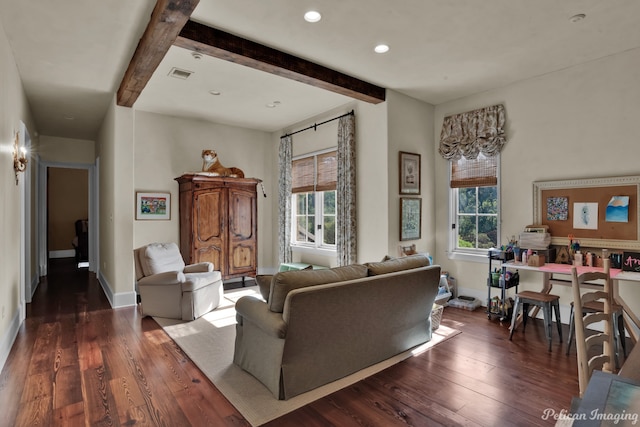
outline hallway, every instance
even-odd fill
[[[48,277],[43,278],[27,309],[27,317],[19,332],[0,377],[0,427],[33,426],[166,425],[170,426],[231,425],[248,425],[240,415],[151,318],[141,318],[136,307],[112,309],[94,274],[85,269],[76,269],[73,258],[50,260]]]

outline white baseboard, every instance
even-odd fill
[[[120,293],[113,293],[105,277],[99,271],[97,278],[112,308],[119,308],[124,307],[133,306],[137,305],[137,294],[135,291]]]
[[[20,320],[19,309],[14,315],[8,327],[5,335],[1,337],[0,344],[0,371],[3,369],[9,354],[17,336],[18,332],[20,328],[20,325],[19,318]]]
[[[67,250],[61,250],[49,251],[49,258],[74,258],[75,256],[75,250],[71,249]]]

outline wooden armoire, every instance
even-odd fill
[[[221,272],[223,280],[239,277],[255,277],[257,268],[257,185],[261,180],[250,178],[234,178],[216,177],[194,174],[185,174],[175,179],[179,184],[180,238],[180,250],[185,263],[190,264],[207,261],[212,262],[215,269]]]

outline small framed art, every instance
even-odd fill
[[[411,240],[416,240],[421,238],[421,198],[410,198],[400,198],[400,241]]]
[[[136,220],[170,220],[171,204],[171,194],[167,192],[159,192],[155,193],[149,192],[136,192]]]
[[[405,194],[420,195],[420,155],[401,151],[399,154],[399,169],[400,173],[399,180],[399,190],[400,194]]]

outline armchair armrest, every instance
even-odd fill
[[[184,273],[191,273],[210,272],[214,270],[214,267],[213,263],[209,262],[200,262],[202,263],[198,263],[185,266],[184,270]]]
[[[174,285],[179,284],[185,282],[185,277],[184,273],[177,271],[172,271],[168,272],[160,273],[140,278],[137,283],[139,287],[141,285],[152,286],[159,286]]]
[[[287,326],[282,317],[282,313],[276,313],[270,311],[267,303],[257,298],[250,296],[244,296],[238,300],[235,307],[238,316],[242,317],[243,321],[249,321],[271,336],[282,339],[286,337]]]

